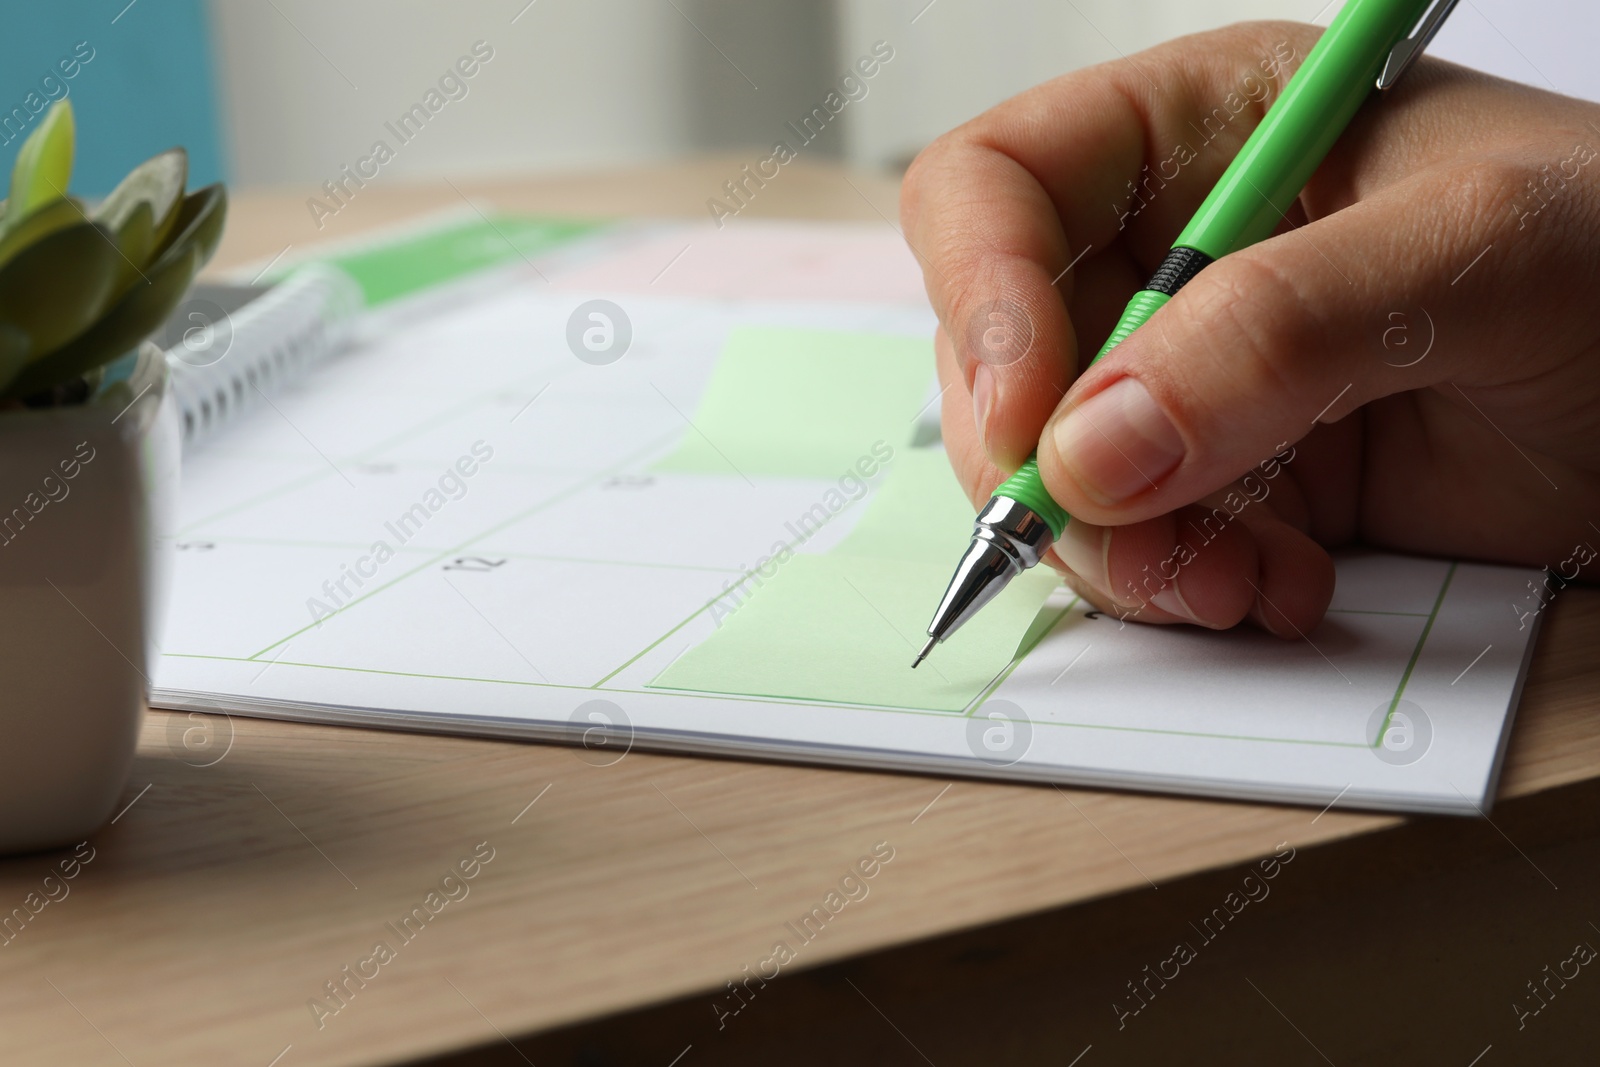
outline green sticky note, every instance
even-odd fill
[[[750,599],[722,618],[718,632],[678,659],[650,684],[654,687],[950,711],[962,711],[1004,670],[1025,642],[1046,598],[1059,582],[1053,571],[1040,567],[1018,578],[914,671],[909,664],[925,640],[925,628],[970,537],[973,513],[941,449],[899,449],[856,528],[829,554],[789,556],[769,580],[749,579]]]
[[[586,221],[491,215],[333,256],[326,260],[352,276],[361,288],[366,306],[373,307],[494,266],[535,256],[596,230],[602,224]]]
[[[696,413],[677,450],[658,464],[656,470],[727,474],[836,478],[885,446],[898,449],[912,437],[914,420],[926,402],[934,366],[931,340],[901,336],[778,327],[742,327],[731,330]]]
[[[932,562],[952,569],[971,538],[975,510],[960,487],[944,450],[937,448],[899,448],[888,464],[884,481],[868,502],[864,514],[849,535],[832,551],[837,554]]]
[[[717,633],[678,659],[650,684],[654,687],[960,712],[1011,662],[1021,639],[1056,583],[1054,572],[1033,571],[1016,580],[914,671],[910,664],[925,639],[925,627],[949,579],[953,562],[933,563],[826,554],[793,556],[745,603],[724,619]]]

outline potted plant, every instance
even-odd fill
[[[165,568],[160,548],[174,510],[178,471],[179,427],[164,354],[146,340],[168,317],[217,245],[225,218],[226,196],[219,184],[186,195],[187,156],[177,148],[137,166],[99,205],[89,206],[68,195],[75,140],[73,110],[60,100],[20,148],[0,217],[0,725],[0,852],[76,844],[107,819],[127,779],[148,690]]]

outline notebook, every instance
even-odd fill
[[[1538,621],[1517,610],[1535,570],[1361,551],[1339,556],[1337,593],[1326,621],[1302,640],[1127,623],[1075,599],[1045,567],[1029,573],[913,673],[909,665],[972,521],[937,439],[929,312],[916,263],[890,227],[739,220],[720,229],[682,223],[603,224],[497,216],[453,217],[323,255],[360,293],[347,344],[313,371],[261,384],[265,403],[230,411],[185,458],[175,586],[151,700],[157,707],[558,742],[595,764],[641,749],[1390,810],[1471,813],[1489,807]]]

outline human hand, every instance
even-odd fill
[[[1229,627],[1247,619],[1278,636],[1298,637],[1321,621],[1334,587],[1329,549],[1357,541],[1403,551],[1556,566],[1600,528],[1600,311],[1600,108],[1424,57],[1385,98],[1367,102],[1271,238],[1210,264],[1135,333],[1090,369],[1087,363],[1318,36],[1316,26],[1254,22],[1198,35],[1056,79],[1013,98],[929,145],[905,176],[901,215],[936,314],[944,441],[960,481],[976,506],[1035,449],[1046,488],[1074,516],[1050,560],[1097,607],[1141,620]]]

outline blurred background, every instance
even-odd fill
[[[223,177],[237,188],[271,187],[310,196],[385,140],[395,151],[380,167],[385,182],[614,168],[716,153],[764,158],[790,122],[799,123],[881,41],[893,56],[803,151],[809,158],[891,170],[902,167],[930,139],[1026,87],[1072,69],[1117,58],[1171,37],[1243,19],[1282,18],[1326,23],[1338,4],[1308,0],[653,0],[77,0],[16,7],[0,45],[0,161],[8,170],[22,138],[51,98],[73,98],[82,136],[75,192],[102,195],[133,164],[175,143],[190,147],[194,185]],[[1600,36],[1600,5],[1578,0],[1464,0],[1430,51],[1528,84],[1600,99],[1600,73],[1590,51]],[[431,114],[422,129],[388,128],[419,103]],[[475,73],[439,85],[464,56]]]

